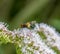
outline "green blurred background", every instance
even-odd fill
[[[59,26],[60,22],[60,0],[0,0],[0,21],[4,22],[8,24],[9,24],[9,29],[12,30],[20,27],[20,24],[24,23],[28,21],[31,21],[36,20],[38,22],[43,22],[53,26],[54,27],[60,32],[60,24]]]
[[[0,22],[4,22],[8,24],[10,26],[8,28],[11,30],[16,29],[20,27],[20,24],[30,21],[34,21],[35,19],[39,24],[39,22],[42,23],[40,22],[47,23],[49,25],[50,25],[56,28],[56,30],[60,32],[60,0],[0,0]],[[0,47],[0,49],[1,49],[1,48]],[[0,52],[0,54],[1,54],[1,53]]]

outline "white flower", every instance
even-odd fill
[[[40,32],[43,32],[47,39],[45,40],[46,44],[51,46],[52,47],[57,47],[60,51],[60,34],[54,30],[56,29],[47,25],[48,24],[40,23],[42,24],[37,24],[37,26],[33,29]],[[37,29],[36,30],[36,28],[37,28]],[[39,30],[38,31],[38,29],[39,29]]]
[[[60,50],[60,34],[55,31],[55,29],[43,23],[39,24],[37,23],[35,24],[35,28],[33,29],[23,28],[12,31],[8,30],[6,26],[5,28],[6,24],[5,26],[4,23],[0,22],[0,30],[2,30],[5,35],[9,38],[10,38],[9,41],[11,38],[11,43],[19,44],[18,45],[23,54],[56,54],[56,52],[51,48],[53,47],[57,47],[58,50]],[[40,32],[42,32],[46,38],[47,39],[43,39],[41,34],[37,33]],[[1,33],[1,32],[0,31],[0,33]]]
[[[1,22],[0,23],[0,31],[2,29],[3,30],[7,30],[7,27],[5,23]]]
[[[21,32],[24,37],[23,41],[25,45],[23,46],[22,47],[22,52],[24,52],[24,54],[28,54],[27,53],[29,54],[28,50],[31,52],[29,53],[33,52],[33,54],[37,54],[35,53],[40,54],[40,53],[43,54],[47,54],[45,53],[52,54],[57,54],[45,44],[38,33],[32,30],[26,29],[28,28],[23,28],[20,32],[19,34],[21,34]],[[17,32],[17,34],[18,34],[18,33]],[[30,33],[31,33],[31,34],[30,35]],[[30,45],[32,46],[29,46]],[[23,48],[24,48],[24,49],[23,50]]]

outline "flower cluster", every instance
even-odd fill
[[[5,43],[5,44],[10,43],[14,43],[16,47],[17,51],[17,54],[20,54],[18,53],[23,54],[60,54],[60,41],[59,43],[60,39],[60,34],[55,31],[55,29],[45,24],[41,23],[40,24],[36,23],[34,28],[33,29],[23,28],[12,31],[8,30],[7,27],[5,27],[4,23],[0,22],[0,41],[1,39],[0,44]],[[58,51],[58,52],[57,53],[57,51]]]
[[[36,24],[35,30],[38,31],[40,32],[38,33],[42,32],[46,38],[45,40],[44,38],[44,41],[48,46],[53,47],[57,47],[59,51],[60,49],[60,34],[57,32],[56,31],[54,28],[42,23],[40,24]]]
[[[24,43],[20,44],[20,48],[22,45],[22,49],[21,47],[23,54],[57,54],[51,49],[49,49],[51,48],[47,46],[43,41],[38,33],[33,30],[30,30],[26,28],[24,28],[18,31],[20,32],[16,33],[16,31],[14,31],[16,35],[20,38],[23,37],[23,41],[22,39],[23,42]]]

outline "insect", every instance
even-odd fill
[[[29,22],[22,24],[21,23],[21,28],[26,28],[24,27],[29,28],[34,28],[35,26],[36,21],[31,21],[33,22]]]

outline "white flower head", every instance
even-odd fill
[[[48,24],[41,23],[40,24],[36,24],[38,25],[33,29],[40,32],[41,32],[45,35],[46,39],[45,40],[48,46],[49,45],[52,47],[57,47],[60,51],[60,34],[57,32],[56,32],[55,28],[52,27],[47,25]]]
[[[56,52],[51,48],[53,47],[57,47],[58,50],[60,50],[60,37],[59,33],[56,32],[55,29],[47,25],[48,24],[40,23],[41,24],[36,23],[34,29],[23,28],[12,31],[8,30],[6,26],[3,22],[0,22],[0,31],[1,29],[4,33],[5,34],[6,32],[6,37],[8,37],[8,39],[12,41],[10,42],[13,43],[17,44],[20,49],[23,53],[24,54],[56,54]],[[47,38],[45,39],[41,38],[44,36]],[[9,33],[10,35],[11,36],[8,35]],[[40,34],[39,35],[39,33],[40,33]],[[41,33],[42,33],[42,34],[41,35]],[[4,36],[3,35],[3,37],[4,37]],[[5,39],[6,39],[7,38],[5,38]],[[10,39],[9,39],[9,38],[10,38]]]
[[[8,25],[6,23],[2,22],[0,22],[0,30],[7,30]]]

